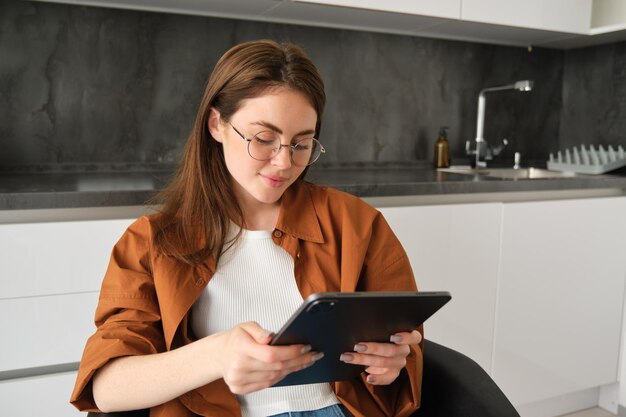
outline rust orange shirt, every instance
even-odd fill
[[[143,216],[132,224],[114,247],[106,274],[103,281],[95,318],[96,330],[86,343],[71,401],[77,408],[87,411],[98,411],[93,399],[91,381],[94,373],[112,359],[123,356],[152,354],[174,349],[196,340],[189,327],[189,315],[192,306],[215,272],[216,262],[212,257],[198,266],[191,266],[158,253],[152,245],[155,216]],[[380,212],[358,198],[334,189],[297,181],[282,196],[279,218],[272,239],[294,258],[296,285],[304,299],[314,292],[391,291],[416,291],[416,284],[407,255]],[[408,416],[419,407],[422,375],[422,346],[412,346],[405,368],[395,382],[386,386],[373,386],[365,383],[365,373],[358,379],[332,383],[337,396],[355,417]],[[191,391],[151,410],[151,416],[177,417],[198,415],[220,417],[241,416],[236,398],[221,379]]]

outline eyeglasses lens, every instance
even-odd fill
[[[284,145],[281,145],[280,138],[273,132],[262,132],[256,135],[250,140],[248,148],[250,156],[255,159],[263,161],[271,159],[278,154]],[[293,164],[297,166],[306,166],[311,164],[319,158],[321,151],[321,145],[317,139],[312,138],[301,140],[294,144],[289,146],[289,150]]]

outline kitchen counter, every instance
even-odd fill
[[[176,168],[172,165],[153,164],[83,165],[32,168],[26,169],[0,168],[0,210],[18,210],[95,207],[141,206],[168,182]],[[615,171],[610,175],[578,176],[568,178],[524,179],[501,179],[436,171],[426,162],[412,163],[357,163],[337,165],[327,164],[315,164],[306,175],[310,182],[327,185],[363,197],[412,196],[434,196],[485,193],[510,193],[546,191],[613,189],[626,190],[626,169]]]

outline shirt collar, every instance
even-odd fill
[[[298,180],[288,188],[282,196],[279,216],[276,228],[297,238],[317,243],[323,243],[324,241],[318,216],[316,212],[312,194],[311,185],[302,180]]]

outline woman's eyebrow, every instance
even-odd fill
[[[255,121],[257,122],[252,122],[251,125],[255,125],[267,128],[280,134],[283,134],[282,130],[276,126],[271,123],[264,121]],[[315,130],[307,129],[302,131],[295,134],[294,136],[299,136],[311,134],[315,134]]]

